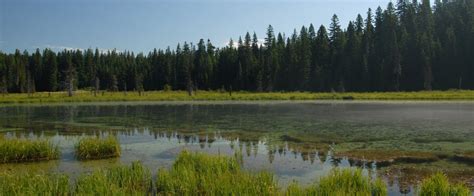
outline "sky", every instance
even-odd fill
[[[328,26],[333,14],[337,14],[343,27],[347,26],[349,20],[354,20],[359,12],[364,18],[369,7],[375,10],[379,5],[384,9],[390,0],[216,0],[0,0],[0,50],[7,52],[12,52],[17,49],[32,51],[36,48],[50,48],[54,50],[97,48],[104,50],[116,49],[120,51],[148,52],[154,48],[164,49],[169,46],[174,49],[178,43],[189,42],[197,43],[201,38],[210,40],[216,46],[221,47],[226,45],[230,38],[237,40],[239,36],[244,36],[247,31],[251,33],[256,32],[258,37],[263,40],[267,28],[270,23],[277,32],[282,32],[289,36],[295,28],[299,31],[302,25],[308,26],[311,22],[317,29],[321,24]]]

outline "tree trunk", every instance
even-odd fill
[[[71,97],[73,96],[73,92],[74,88],[73,90],[74,86],[73,81],[73,77],[70,75],[68,79],[68,96]]]

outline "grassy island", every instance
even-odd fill
[[[53,144],[51,141],[44,139],[30,140],[26,139],[8,138],[9,139],[0,137],[0,163],[24,162],[41,161],[58,159],[60,154],[58,146]]]
[[[105,138],[91,137],[87,137],[80,139],[78,143],[75,146],[75,154],[77,158],[81,160],[100,159],[108,158],[119,157],[121,153],[119,141],[114,137],[110,136]]]

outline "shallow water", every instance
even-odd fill
[[[333,152],[356,149],[403,150],[432,151],[443,153],[454,153],[459,151],[474,150],[474,102],[297,102],[280,101],[276,102],[218,102],[100,103],[4,106],[0,107],[0,132],[9,137],[50,137],[61,146],[62,154],[60,161],[20,164],[1,164],[0,170],[34,170],[60,172],[66,172],[73,176],[85,171],[117,164],[140,160],[154,172],[161,167],[169,167],[178,153],[185,149],[210,153],[231,155],[240,150],[244,156],[244,168],[251,170],[267,170],[275,173],[283,186],[293,179],[305,184],[311,183],[327,173],[332,167],[348,167],[356,165],[363,168],[367,175],[380,176],[390,183],[390,194],[399,194],[401,190],[413,194],[412,184],[406,183],[399,187],[399,179],[395,176],[385,175],[376,163],[356,163],[345,158],[332,157]],[[73,147],[75,142],[84,135],[106,135],[113,134],[119,137],[122,148],[122,158],[95,161],[79,162],[74,158]],[[474,171],[472,164],[463,164],[467,170]],[[474,178],[468,174],[468,181]]]

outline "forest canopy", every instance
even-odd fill
[[[328,28],[322,25],[318,27],[311,25],[302,27],[288,36],[274,32],[272,25],[268,26],[264,44],[260,46],[257,36],[248,32],[237,40],[230,40],[229,45],[222,48],[215,47],[210,40],[201,39],[197,44],[185,42],[174,49],[155,49],[147,54],[115,51],[102,52],[97,49],[54,51],[50,49],[37,49],[33,53],[17,50],[11,54],[0,52],[0,92],[16,92],[57,91],[71,89],[89,89],[118,91],[135,90],[154,90],[171,89],[175,90],[196,89],[208,90],[223,89],[254,91],[312,91],[316,92],[337,91],[365,92],[374,91],[406,91],[460,89],[474,89],[474,0],[437,0],[432,7],[429,0],[416,1],[398,0],[396,4],[391,3],[384,9],[379,7],[374,11],[370,9],[364,16],[359,15],[344,28],[340,25],[338,16],[334,15]]]

